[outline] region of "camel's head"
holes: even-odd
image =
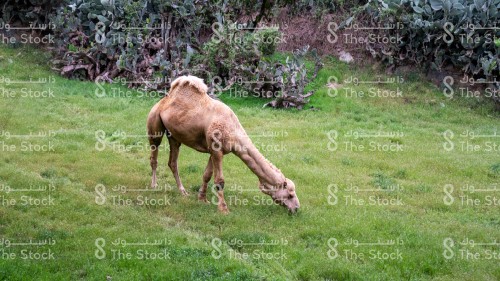
[[[300,204],[295,192],[295,185],[288,177],[282,185],[277,187],[273,186],[260,182],[259,187],[261,191],[270,196],[271,196],[275,203],[279,204],[286,207],[291,213],[296,213],[300,206]]]

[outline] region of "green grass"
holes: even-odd
[[[151,107],[159,99],[141,97],[139,93],[118,85],[103,85],[109,96],[113,88],[132,93],[127,97],[95,97],[95,83],[64,79],[51,71],[46,53],[30,48],[10,48],[0,45],[0,77],[21,83],[0,84],[0,204],[0,239],[15,242],[56,241],[53,245],[0,245],[0,280],[25,280],[29,278],[44,280],[103,280],[107,277],[117,280],[251,280],[500,280],[499,259],[487,259],[487,253],[500,252],[499,246],[484,245],[472,247],[458,244],[466,238],[482,244],[500,240],[499,206],[488,206],[486,198],[500,198],[498,191],[474,192],[460,189],[471,185],[478,189],[488,189],[499,182],[500,151],[487,151],[487,145],[500,144],[500,140],[490,135],[498,130],[498,115],[485,103],[472,100],[449,100],[435,87],[416,74],[409,75],[402,84],[348,84],[344,81],[353,75],[362,81],[378,79],[377,71],[349,66],[329,58],[325,58],[325,67],[308,87],[318,90],[309,103],[318,110],[284,110],[262,109],[262,99],[221,97],[234,111],[263,154],[295,182],[302,207],[297,215],[289,216],[284,208],[272,204],[257,189],[257,178],[232,154],[224,158],[225,192],[231,214],[219,215],[216,205],[199,203],[195,197],[208,156],[182,146],[179,161],[181,178],[191,195],[187,198],[180,196],[168,167],[168,146],[164,140],[159,158],[159,185],[168,187],[162,191],[145,191],[150,181],[149,153],[145,136],[145,119]],[[370,88],[384,90],[401,90],[403,96],[398,98],[346,97],[346,89],[368,93]],[[41,98],[22,97],[23,88],[53,91],[53,97]],[[23,259],[22,252],[53,253],[54,260]],[[22,204],[23,195],[35,199],[54,199],[53,204],[40,206]],[[147,252],[154,254],[167,253],[166,259],[140,259],[139,253]],[[402,259],[371,258],[376,252],[401,254]],[[156,245],[114,245],[118,238],[131,243],[162,241]],[[460,204],[460,194],[481,201],[477,206]],[[325,85],[333,75],[341,86],[336,94]],[[477,260],[462,259],[460,249],[480,254]],[[479,151],[463,151],[461,140],[480,146]],[[163,205],[140,205],[140,199],[166,200]],[[355,245],[353,241],[371,243],[393,240],[395,245]],[[488,136],[474,139],[459,136],[466,130]],[[25,81],[53,77],[55,83],[29,84]],[[453,150],[444,150],[451,145],[442,134],[451,129]],[[39,145],[51,151],[25,151],[29,146]],[[53,133],[42,137],[15,137],[31,133]],[[131,259],[112,257],[119,251],[132,255]],[[450,206],[444,203],[449,197],[451,184],[454,201]],[[370,151],[378,146],[402,151]],[[51,187],[46,191],[27,191],[31,187]],[[371,200],[379,200],[380,205],[370,205]],[[5,257],[10,253],[17,255],[13,260]],[[7,187],[24,191],[6,192]],[[260,243],[276,240],[276,245]]]

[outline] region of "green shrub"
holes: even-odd
[[[282,34],[278,29],[278,28],[271,27],[269,28],[260,29],[255,33],[254,38],[258,43],[258,48],[260,52],[264,55],[271,55],[275,52],[277,45],[280,41],[282,36]]]
[[[0,21],[9,24],[17,22],[25,26],[31,24],[36,26],[48,24],[56,9],[66,2],[65,0],[11,0],[1,4],[0,5],[1,9]]]
[[[500,36],[498,25],[500,18],[500,0],[430,0],[426,1],[410,0],[385,0],[383,1],[371,1],[362,8],[363,13],[368,15],[373,21],[381,26],[392,25],[396,27],[380,31],[384,35],[398,40],[386,43],[376,42],[369,43],[367,47],[373,56],[377,57],[392,65],[405,64],[416,64],[440,70],[445,66],[451,64],[462,69],[463,73],[478,79],[493,80],[499,76],[500,68],[499,46],[496,42]],[[497,83],[492,85],[500,90]],[[497,92],[495,99],[499,101]]]
[[[186,68],[195,49],[199,47],[200,43],[197,36],[202,28],[209,25],[214,18],[206,16],[207,12],[216,15],[218,9],[216,5],[203,5],[194,1],[122,0],[114,3],[103,1],[90,1],[72,0],[69,6],[61,8],[53,21],[56,27],[57,48],[56,63],[62,74],[72,77],[83,76],[87,79],[97,79],[110,80],[118,76],[128,78],[132,80],[148,80],[157,75],[168,78],[178,76],[181,71]]]
[[[282,33],[276,28],[255,28],[261,19],[268,17],[272,8],[287,4],[287,2],[251,1],[242,2],[233,0],[211,1],[181,0],[61,0],[57,1],[37,0],[16,0],[12,3],[4,6],[3,17],[13,19],[12,12],[19,18],[34,19],[45,22],[50,18],[56,42],[54,50],[54,68],[66,77],[94,80],[98,83],[111,82],[117,79],[129,81],[129,86],[140,87],[144,90],[165,91],[169,86],[171,81],[180,75],[189,74],[204,78],[212,91],[216,83],[215,77],[227,80],[227,85],[233,85],[236,79],[245,79],[249,82],[267,77],[272,80],[278,76],[282,79],[274,83],[258,86],[258,90],[269,89],[284,89],[282,80],[290,76],[293,81],[290,91],[296,94],[304,89],[306,71],[304,65],[288,67],[268,64],[263,57],[274,54]],[[254,20],[249,20],[241,29],[239,25],[232,24],[232,20],[240,18],[244,14],[249,15],[257,7],[260,11]],[[21,15],[15,8],[17,3],[27,15]],[[43,18],[37,17],[34,11],[45,13]],[[47,17],[49,12],[54,12],[57,6],[57,13]],[[40,5],[45,5],[44,9],[40,9]]]

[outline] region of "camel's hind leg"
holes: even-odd
[[[209,160],[203,175],[203,182],[201,187],[199,191],[198,199],[201,201],[208,203],[208,201],[206,197],[206,192],[208,185],[213,173],[213,168],[212,157],[210,156]]]
[[[180,148],[181,143],[171,137],[167,137],[170,145],[170,153],[168,166],[169,166],[173,174],[176,181],[177,186],[182,194],[186,196],[188,195],[187,191],[184,188],[178,173],[177,159],[178,159]]]
[[[218,203],[218,210],[225,214],[229,213],[226,202],[225,202],[223,190],[224,188],[223,163],[223,155],[222,151],[212,151],[211,156],[214,172],[214,182],[217,189]]]
[[[148,117],[147,128],[148,138],[150,145],[151,154],[150,159],[150,163],[152,170],[152,174],[151,187],[154,188],[157,186],[157,179],[156,172],[157,166],[158,150],[162,140],[165,130],[165,128],[159,116],[152,114]]]

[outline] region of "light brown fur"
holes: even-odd
[[[224,154],[233,153],[241,159],[259,179],[259,188],[265,193],[271,196],[278,203],[287,207],[290,211],[295,212],[300,205],[295,193],[295,187],[292,181],[288,179],[257,150],[246,133],[233,111],[225,104],[211,98],[207,95],[207,87],[202,79],[192,76],[182,76],[172,82],[169,94],[157,103],[150,111],[147,122],[147,128],[151,149],[152,187],[156,187],[156,174],[158,151],[158,147],[161,143],[164,134],[167,134],[170,146],[169,166],[173,174],[179,189],[183,194],[187,195],[178,174],[177,161],[180,145],[183,144],[200,152],[209,153],[210,157],[203,175],[203,182],[199,192],[199,199],[206,202],[206,192],[208,184],[213,174],[219,200],[218,209],[224,213],[228,212],[223,193],[224,179],[222,165]]]

